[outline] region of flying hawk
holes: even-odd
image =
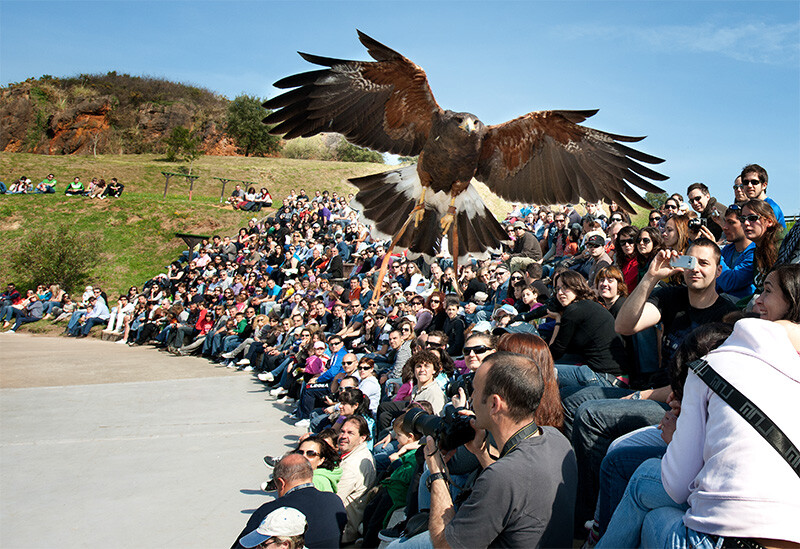
[[[359,189],[352,203],[378,238],[391,239],[414,255],[436,256],[444,235],[448,236],[453,257],[462,262],[469,256],[483,258],[499,249],[508,236],[471,185],[472,178],[484,182],[492,192],[509,201],[546,204],[605,199],[613,200],[628,212],[635,211],[629,201],[647,208],[651,207],[630,185],[652,192],[663,191],[645,179],[664,180],[668,178],[640,163],[658,164],[664,161],[623,144],[644,139],[607,133],[579,125],[597,110],[532,112],[503,124],[486,126],[475,115],[444,110],[436,103],[423,70],[404,56],[358,31],[359,38],[375,62],[336,59],[301,53],[305,61],[328,68],[293,75],[275,82],[275,88],[294,88],[263,103],[266,109],[275,109],[263,122],[276,125],[270,132],[287,138],[309,137],[322,132],[338,132],[354,145],[404,156],[420,156],[416,165],[349,180]]]

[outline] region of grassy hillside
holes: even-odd
[[[356,191],[346,178],[385,171],[391,167],[377,164],[265,158],[203,156],[194,163],[192,172],[201,176],[194,185],[193,201],[188,201],[188,184],[180,178],[171,178],[168,196],[163,198],[164,178],[161,172],[185,172],[179,164],[165,162],[155,155],[49,156],[19,153],[0,153],[0,180],[7,184],[25,174],[36,184],[52,171],[59,183],[57,195],[0,195],[0,285],[9,280],[26,281],[24,273],[13,272],[10,260],[26,237],[41,228],[65,222],[98,239],[98,253],[103,260],[91,280],[113,293],[138,285],[159,272],[184,249],[183,241],[174,237],[175,232],[198,234],[234,234],[250,215],[219,206],[221,184],[213,176],[252,181],[267,187],[278,203],[292,189],[304,189],[311,195],[315,189],[328,189],[344,193]],[[92,177],[105,178],[117,177],[126,187],[123,199],[100,201],[62,195],[66,185],[75,176],[79,176],[86,186]],[[484,185],[478,184],[478,191],[498,218],[502,219],[511,207],[508,203],[489,192]],[[646,224],[647,212],[642,212],[633,221],[638,225]],[[263,210],[260,215],[267,216],[273,210]],[[233,189],[229,183],[226,195]]]
[[[219,206],[221,184],[213,176],[253,181],[267,187],[278,201],[292,189],[305,188],[311,195],[315,189],[330,189],[345,193],[355,189],[345,181],[349,177],[369,174],[387,169],[384,165],[276,159],[233,157],[201,157],[192,167],[201,177],[195,184],[192,202],[188,200],[188,184],[172,177],[167,197],[163,198],[164,180],[161,171],[182,171],[179,165],[164,162],[154,155],[50,156],[16,153],[0,153],[0,180],[7,184],[24,174],[37,183],[52,171],[58,181],[58,195],[0,195],[0,281],[4,285],[7,280],[25,281],[24,273],[13,272],[10,259],[27,235],[42,228],[67,222],[82,232],[98,237],[101,264],[96,270],[92,282],[99,284],[111,293],[136,285],[158,273],[185,248],[183,241],[174,237],[175,232],[198,234],[234,234],[251,215]],[[63,195],[66,183],[78,175],[86,186],[92,177],[109,179],[116,176],[126,187],[122,199],[101,201]],[[271,210],[263,210],[260,215],[265,217]],[[233,189],[229,183],[226,195]]]

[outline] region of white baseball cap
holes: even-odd
[[[239,542],[244,547],[250,549],[255,547],[272,537],[290,537],[304,534],[306,529],[306,518],[304,514],[298,510],[290,507],[282,507],[273,511],[266,516],[257,529],[242,537]]]

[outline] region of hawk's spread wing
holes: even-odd
[[[376,62],[365,62],[334,59],[301,53],[307,61],[330,68],[290,76],[275,83],[277,88],[296,88],[264,102],[264,107],[277,110],[264,119],[265,124],[278,124],[270,133],[285,134],[285,138],[309,137],[321,132],[339,132],[355,145],[400,155],[416,155],[420,153],[429,134],[433,118],[442,112],[432,94],[424,71],[405,57],[359,31],[359,38]]]
[[[485,183],[494,192],[507,200],[526,203],[574,203],[581,199],[596,201],[603,198],[614,201],[627,211],[634,212],[627,199],[649,210],[650,206],[628,183],[650,192],[663,191],[643,178],[664,181],[667,177],[644,166],[640,162],[658,164],[663,160],[628,147],[620,142],[635,142],[644,138],[616,135],[577,125],[598,111],[549,111],[533,112],[505,123],[489,127],[483,143],[476,178]]]

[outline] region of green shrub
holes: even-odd
[[[87,281],[98,262],[99,252],[98,246],[92,237],[81,233],[65,223],[54,227],[30,231],[12,262],[14,268],[25,283],[20,286],[35,287],[39,284],[57,284],[71,292],[79,288]]]

